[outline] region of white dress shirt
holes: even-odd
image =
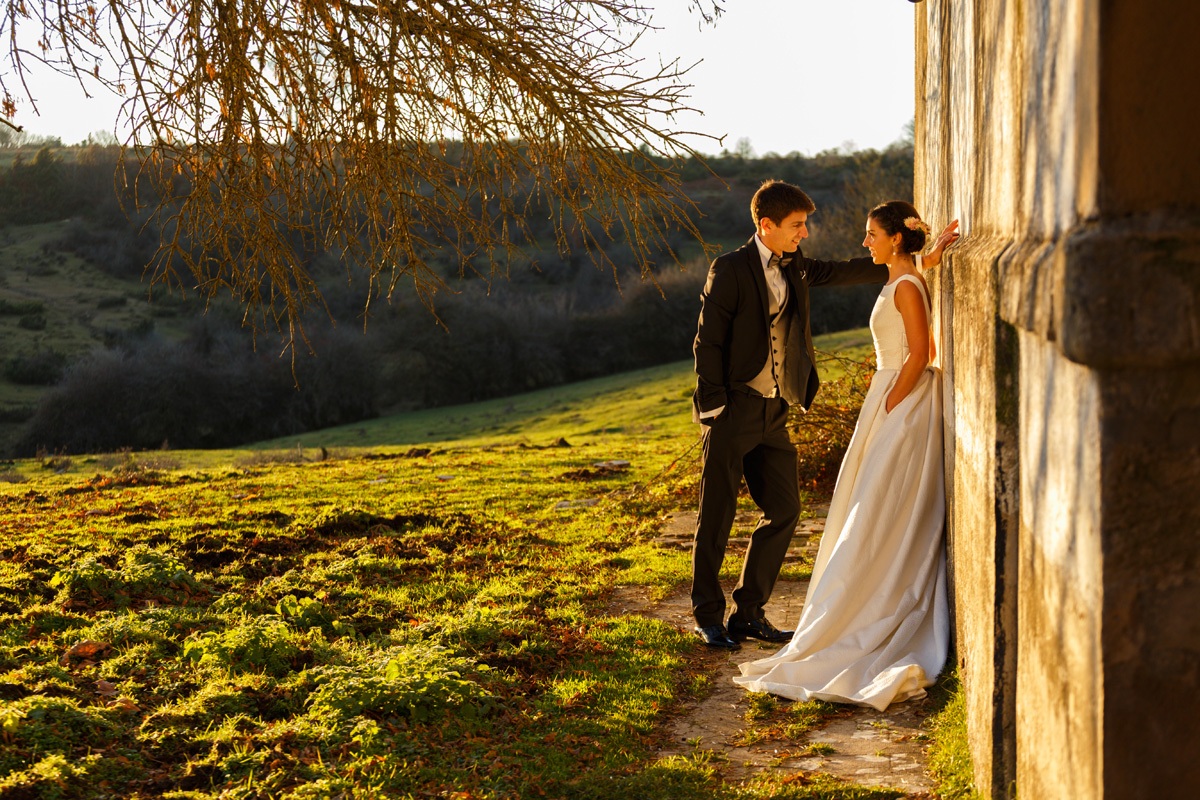
[[[763,266],[767,284],[775,298],[777,306],[782,307],[786,294],[786,280],[778,266],[770,266],[770,259],[774,254],[762,241],[756,233],[755,239]],[[795,257],[793,253],[787,257]]]

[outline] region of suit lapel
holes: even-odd
[[[753,237],[746,247],[747,264],[758,290],[764,319],[769,327],[770,313],[770,307],[767,283],[756,241]]]
[[[784,274],[789,285],[789,290],[794,293],[798,291],[799,285],[803,280],[804,276],[803,272],[798,265],[803,257],[799,248],[793,254],[788,265],[784,270]]]

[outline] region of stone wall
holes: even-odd
[[[1193,798],[1200,781],[1200,573],[1200,157],[1200,88],[1200,4],[1187,0],[1148,4],[1126,0],[927,0],[916,6],[917,206],[935,228],[957,216],[965,236],[945,266],[932,274],[946,391],[948,520],[957,656],[966,693],[977,786],[989,797],[1053,798]]]

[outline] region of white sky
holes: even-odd
[[[655,52],[679,57],[683,65],[703,61],[688,73],[687,83],[694,85],[687,105],[704,113],[680,116],[675,128],[726,137],[722,145],[702,139],[691,143],[702,153],[718,153],[722,147],[733,150],[739,138],[748,138],[756,154],[797,152],[811,154],[853,143],[853,149],[882,148],[902,137],[914,113],[914,4],[905,0],[725,0],[725,11],[715,26],[697,30],[698,15],[687,12],[688,0],[648,0],[656,9],[654,23],[661,30],[639,42],[639,52],[657,63]]]
[[[748,138],[755,154],[800,152],[810,155],[832,147],[881,148],[900,138],[913,114],[914,5],[906,0],[725,0],[725,12],[715,26],[698,29],[698,15],[687,11],[689,0],[645,0],[656,9],[653,23],[662,30],[647,33],[634,52],[653,64],[678,57],[684,66],[699,62],[685,80],[692,85],[688,104],[703,114],[680,114],[673,127],[726,137],[723,144],[700,138],[690,143],[703,153],[718,153],[722,147],[733,150],[740,138]],[[87,100],[70,80],[40,73],[33,85],[41,116],[31,116],[27,102],[20,105],[17,122],[33,133],[59,136],[66,145],[78,142],[97,130],[113,131],[120,99],[105,95]]]

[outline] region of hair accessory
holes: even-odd
[[[932,230],[930,226],[918,218],[916,217],[909,217],[904,220],[904,225],[911,230],[920,230],[927,236],[931,235]]]

